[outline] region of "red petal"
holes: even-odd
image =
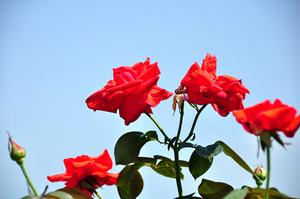
[[[95,159],[95,164],[100,171],[107,171],[112,168],[112,160],[109,154],[107,149],[105,149],[105,151],[99,156]]]
[[[254,122],[252,121],[256,120],[257,115],[262,112],[270,109],[272,105],[270,101],[268,100],[266,100],[253,106],[251,106],[245,109],[245,113],[247,118],[248,118],[249,122]]]
[[[119,174],[106,173],[100,172],[96,172],[91,175],[97,180],[97,181],[100,187],[104,185],[113,185],[117,183]]]
[[[125,83],[133,80],[136,79],[136,73],[131,67],[125,66],[120,66],[122,67],[114,68],[113,71],[113,77],[117,85],[123,84]]]
[[[159,77],[157,77],[149,80],[140,85],[135,91],[134,95],[128,95],[123,101],[119,109],[119,113],[121,117],[125,120],[125,125],[129,125],[133,121],[137,120],[142,113],[146,112],[148,106],[147,101],[148,95],[152,87],[156,85],[156,81],[157,82]]]
[[[217,61],[215,56],[213,55],[207,54],[204,60],[203,60],[201,69],[206,71],[210,74],[215,77],[216,75],[216,63]]]
[[[117,91],[113,93],[110,93],[110,95],[107,95],[106,91],[102,90],[100,90],[91,95],[86,101],[87,105],[89,108],[95,110],[93,111],[99,110],[111,112],[116,112],[122,102],[122,101],[124,97],[124,92],[122,91]]]
[[[237,110],[232,112],[238,123],[239,122],[241,125],[242,123],[243,128],[250,133],[255,133],[255,129],[252,129],[249,122],[247,116],[246,118],[245,110],[243,109],[239,110]]]
[[[184,77],[181,82],[181,85],[185,86],[191,79],[191,73],[192,75],[195,71],[200,70],[201,70],[199,65],[196,61],[194,64],[193,63]]]
[[[300,125],[300,115],[297,116],[299,117],[297,117],[290,122],[283,130],[283,133],[288,137],[293,137],[295,133],[298,129]]]
[[[156,63],[154,63],[147,67],[147,70],[143,73],[141,74],[136,78],[146,81],[154,77],[158,77],[160,74],[160,72],[157,61]]]
[[[51,182],[56,182],[61,181],[63,182],[68,180],[68,178],[69,180],[71,176],[69,176],[65,174],[55,174],[57,175],[47,176],[47,179]]]
[[[157,86],[154,86],[151,90],[149,94],[147,99],[147,103],[153,107],[157,106],[161,101],[167,99],[171,96],[172,96],[172,93],[168,91]]]

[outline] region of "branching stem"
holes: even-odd
[[[208,104],[204,104],[204,106],[203,104],[199,110],[198,110],[196,115],[195,115],[193,123],[190,131],[188,135],[184,140],[183,142],[186,143],[193,135],[194,131],[198,118],[203,110],[204,110],[207,105]]]

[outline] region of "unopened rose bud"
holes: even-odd
[[[253,177],[256,182],[256,183],[259,188],[263,183],[263,182],[266,178],[266,170],[261,166],[259,166],[255,168]]]
[[[263,167],[259,166],[254,170],[255,175],[261,180],[264,181],[266,178],[266,171]]]
[[[24,148],[19,145],[12,139],[10,135],[9,136],[9,141],[8,143],[10,155],[11,159],[17,162],[17,163],[21,162],[24,157],[25,159],[26,153],[26,152]]]

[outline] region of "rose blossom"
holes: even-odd
[[[180,87],[184,88],[188,96],[188,101],[191,103],[201,105],[208,104],[212,104],[213,108],[222,116],[228,115],[231,111],[243,108],[243,104],[242,101],[244,100],[246,93],[249,93],[248,89],[242,85],[241,80],[235,78],[227,75],[216,76],[216,57],[208,53],[203,61],[201,66],[196,62],[191,66],[187,73],[182,80]]]
[[[125,120],[125,124],[128,125],[132,122],[138,119],[141,114],[145,112],[148,113],[152,113],[151,107],[157,106],[161,101],[169,98],[172,94],[172,93],[157,86],[157,82],[159,78],[160,72],[157,62],[150,65],[150,60],[148,57],[145,62],[139,62],[131,67],[127,66],[123,66],[113,69],[113,79],[107,82],[107,84],[100,90],[94,93],[86,99],[87,106],[95,111],[98,110],[106,111],[116,113],[119,109],[119,115]]]
[[[97,157],[90,157],[86,155],[82,155],[75,158],[70,158],[64,159],[64,163],[66,168],[66,172],[62,174],[53,175],[47,177],[49,181],[54,182],[61,181],[66,182],[65,184],[67,188],[79,188],[89,195],[91,195],[94,191],[96,189],[105,185],[113,185],[117,183],[118,175],[120,174],[114,174],[106,172],[112,168],[112,161],[107,150],[105,150],[102,154]],[[89,187],[85,187],[83,183],[91,185]]]
[[[228,115],[230,111],[241,109],[243,108],[243,101],[245,98],[246,93],[249,93],[248,89],[244,86],[242,84],[241,80],[235,78],[227,75],[221,75],[217,77],[216,84],[220,87],[222,88],[223,92],[222,94],[219,94],[215,96],[215,100],[212,104],[214,109],[221,115],[224,116]]]
[[[243,125],[244,129],[252,134],[259,135],[263,132],[269,131],[274,132],[280,131],[284,133],[288,137],[293,137],[295,133],[299,127],[300,123],[300,116],[295,108],[282,103],[278,98],[272,103],[268,100],[266,100],[253,106],[240,110],[234,111],[233,114],[238,122]]]

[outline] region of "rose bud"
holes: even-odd
[[[259,166],[255,168],[253,177],[256,182],[256,183],[259,188],[263,183],[263,182],[266,178],[266,170],[261,166]]]
[[[10,135],[9,136],[9,140],[8,145],[11,159],[17,162],[17,163],[21,162],[24,157],[25,159],[26,153],[26,152],[24,148],[19,145],[12,139]]]
[[[266,178],[266,171],[262,166],[258,166],[254,171],[255,175],[261,180],[264,181]]]

